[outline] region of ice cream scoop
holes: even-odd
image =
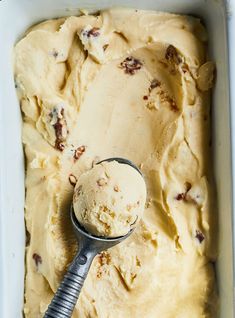
[[[116,237],[125,235],[130,231],[132,227],[137,225],[137,221],[141,219],[145,204],[146,198],[146,186],[143,178],[139,172],[131,166],[114,160],[112,161],[105,161],[100,163],[81,175],[78,179],[74,192],[73,202],[74,212],[80,224],[90,233],[97,236]]]
[[[95,256],[102,251],[112,247],[126,239],[133,231],[135,227],[130,227],[130,230],[125,235],[116,237],[96,236],[89,233],[79,222],[74,212],[73,205],[71,207],[71,219],[76,237],[77,237],[79,249],[76,255],[61,283],[44,316],[47,318],[70,318],[78,298],[92,262]],[[98,163],[98,164],[115,161],[121,164],[130,166],[142,175],[139,169],[129,160],[121,158],[109,158]]]

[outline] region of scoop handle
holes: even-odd
[[[56,293],[53,298],[43,318],[70,318],[72,314],[77,301],[90,267],[93,259],[96,254],[89,252],[91,251],[81,250],[75,257],[63,279],[58,288]]]

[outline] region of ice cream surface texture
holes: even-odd
[[[25,305],[24,310],[26,318],[41,318],[49,303],[77,249],[69,214],[75,184],[82,174],[90,169],[103,158],[116,157],[128,158],[142,170],[147,188],[147,198],[144,213],[133,234],[120,244],[97,256],[93,262],[72,317],[77,318],[157,318],[201,318],[216,317],[216,288],[214,268],[216,257],[216,214],[215,197],[211,170],[210,103],[210,89],[213,83],[213,64],[207,57],[207,35],[198,18],[157,12],[118,8],[102,11],[96,15],[82,15],[46,21],[31,28],[17,44],[14,50],[14,67],[16,87],[23,115],[23,141],[26,158],[26,191],[25,214],[28,237],[26,253]]]
[[[97,236],[116,237],[125,235],[134,227],[141,218],[144,210],[146,198],[146,188],[144,180],[140,173],[128,164],[121,164],[116,161],[106,162],[95,165],[95,167],[81,175],[78,180],[74,191],[73,204],[75,214],[80,224],[90,233]]]

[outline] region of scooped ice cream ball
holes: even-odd
[[[135,226],[141,218],[144,210],[146,198],[146,186],[143,178],[139,172],[128,164],[123,164],[116,161],[105,161],[96,165],[90,170],[82,174],[79,178],[75,187],[73,201],[74,212],[80,224],[90,233],[95,236],[116,237],[125,235]]]

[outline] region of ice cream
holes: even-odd
[[[207,34],[199,19],[194,17],[149,11],[115,8],[92,15],[76,16],[46,21],[31,28],[17,44],[14,50],[14,67],[16,86],[23,116],[23,140],[26,159],[26,193],[25,212],[26,224],[30,239],[26,248],[25,302],[24,309],[26,318],[42,317],[77,249],[77,242],[74,236],[69,213],[75,186],[81,175],[103,158],[116,157],[128,158],[140,168],[144,176],[148,193],[144,213],[132,235],[115,247],[97,256],[93,262],[73,314],[72,318],[157,318],[211,318],[217,316],[217,297],[214,265],[217,257],[216,239],[217,235],[215,196],[211,166],[210,105],[210,88],[213,84],[214,63],[207,59]]]
[[[126,235],[138,222],[142,216],[144,210],[146,198],[146,188],[144,180],[140,173],[132,167],[126,164],[122,164],[115,161],[110,162],[104,162],[94,166],[94,167],[81,175],[78,180],[74,191],[73,204],[75,214],[80,224],[90,233],[97,236],[116,237]]]

